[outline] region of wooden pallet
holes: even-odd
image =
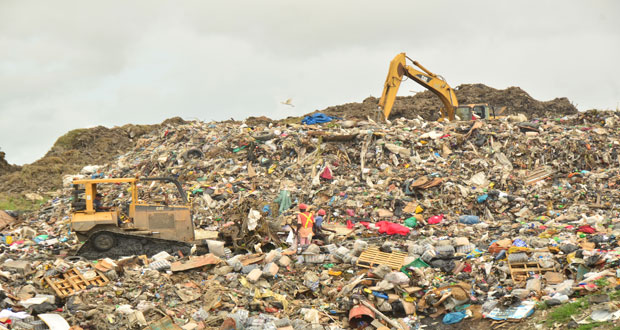
[[[548,166],[544,166],[537,168],[527,173],[526,176],[525,181],[524,179],[525,184],[533,184],[537,182],[545,179],[553,175],[554,173],[553,169]]]
[[[96,272],[97,276],[90,280],[87,280],[77,268],[73,268],[62,274],[46,277],[44,278],[46,282],[56,293],[61,298],[65,298],[89,287],[87,286],[103,286],[110,282],[105,275],[91,267],[88,267],[88,269]]]
[[[524,285],[528,277],[530,277],[530,273],[534,273],[539,275],[543,275],[545,273],[549,271],[557,271],[557,268],[543,268],[536,262],[527,262],[523,263],[509,263],[509,267],[512,279],[515,284]]]
[[[360,267],[367,268],[372,268],[381,265],[387,265],[396,270],[399,270],[403,266],[405,258],[407,255],[406,253],[402,252],[395,251],[391,253],[387,253],[379,251],[379,249],[375,247],[371,247],[364,251],[362,253],[358,259],[356,265]]]

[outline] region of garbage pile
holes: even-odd
[[[347,328],[412,329],[435,322],[446,324],[477,321],[502,322],[528,319],[537,307],[566,304],[577,297],[612,290],[618,283],[619,228],[617,184],[620,180],[618,114],[594,111],[549,119],[528,119],[523,115],[513,115],[501,120],[447,123],[429,122],[419,118],[393,120],[390,126],[364,120],[334,120],[314,125],[262,123],[254,124],[189,122],[175,124],[141,136],[133,149],[105,165],[84,167],[81,173],[64,177],[64,190],[30,217],[10,224],[2,230],[0,325],[14,330],[62,326],[78,329],[208,329],[343,329]],[[70,228],[72,179],[137,177],[177,177],[190,197],[195,229],[211,242],[208,254],[162,253],[90,260],[72,256],[81,244]],[[324,211],[322,232],[307,246],[298,245],[293,235],[300,204],[308,204],[311,212]],[[105,204],[122,208],[129,193],[122,184],[101,186]],[[164,198],[174,202],[173,190],[149,181],[140,199]],[[606,320],[617,320],[620,314],[609,306]]]
[[[566,98],[558,98],[548,101],[539,101],[533,98],[519,87],[511,87],[500,90],[481,84],[461,84],[454,89],[460,104],[487,103],[491,106],[501,108],[506,107],[500,115],[515,115],[519,113],[524,113],[533,118],[558,117],[576,114],[579,110]],[[441,101],[430,91],[425,90],[414,95],[397,97],[390,115],[391,118],[403,117],[413,119],[419,116],[426,120],[436,120],[440,117],[438,109],[442,107]],[[369,97],[360,103],[351,103],[329,107],[319,111],[328,115],[342,117],[349,119],[356,119],[375,118],[377,113],[377,106],[379,99],[375,97]]]

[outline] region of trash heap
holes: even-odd
[[[620,118],[617,113],[592,111],[558,118],[529,120],[523,115],[513,115],[501,120],[447,123],[429,122],[420,118],[392,120],[389,126],[366,120],[334,120],[312,125],[267,123],[191,122],[169,124],[139,138],[133,150],[121,155],[109,164],[85,167],[80,174],[63,177],[65,188],[34,215],[8,223],[2,231],[0,324],[9,329],[157,329],[339,329],[343,328],[414,329],[422,325],[527,320],[536,307],[566,304],[579,297],[593,293],[612,295],[618,281],[620,220],[616,185],[620,180]],[[72,179],[137,177],[177,177],[190,197],[196,232],[209,241],[209,254],[162,253],[93,260],[72,256],[81,244],[70,228]],[[291,235],[300,202],[325,210],[324,232],[308,246],[297,249]],[[121,208],[128,195],[127,186],[101,185],[105,204]],[[149,181],[141,198],[175,200],[172,189]],[[615,321],[620,315],[604,298],[591,319]]]
[[[558,98],[547,101],[539,101],[533,98],[526,92],[518,87],[511,87],[501,90],[482,84],[462,84],[455,88],[455,94],[460,104],[486,103],[503,111],[496,115],[516,115],[520,113],[525,113],[530,117],[544,118],[549,117],[559,117],[577,114],[578,110],[567,98]],[[439,98],[432,91],[426,90],[410,96],[397,96],[390,117],[395,118],[402,117],[413,119],[419,116],[428,121],[439,119],[439,108],[443,106]],[[328,115],[342,117],[348,119],[365,119],[369,116],[374,119],[377,115],[377,106],[379,99],[371,96],[365,99],[360,103],[351,103],[333,106],[319,111]]]

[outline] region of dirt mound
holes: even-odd
[[[244,121],[247,125],[251,126],[268,125],[268,124],[273,122],[273,120],[265,116],[256,117],[252,116],[244,120]]]
[[[500,90],[481,84],[464,84],[457,87],[455,91],[460,104],[479,103],[487,103],[493,106],[506,107],[506,110],[501,114],[506,115],[518,113],[525,113],[529,118],[542,117],[555,117],[573,114],[578,111],[567,98],[557,98],[553,100],[543,102],[532,98],[529,94],[518,87],[511,87]],[[439,118],[439,108],[443,105],[438,97],[430,91],[424,91],[412,96],[397,97],[393,108],[390,117],[395,118],[401,117],[414,118],[419,115],[427,120],[435,120]],[[361,103],[349,103],[331,107],[318,111],[329,115],[343,117],[349,119],[365,119],[367,115],[373,118],[377,118],[377,110],[378,98],[368,97]]]
[[[61,187],[63,175],[78,173],[85,165],[103,165],[113,160],[118,156],[132,150],[135,146],[135,139],[167,125],[174,126],[186,122],[179,117],[175,117],[155,125],[134,125],[130,124],[119,127],[108,128],[101,126],[85,129],[79,129],[73,130],[58,138],[50,150],[40,159],[17,170],[8,173],[0,171],[0,191],[11,193],[34,192],[47,192]]]
[[[13,172],[18,170],[21,168],[18,166],[9,164],[6,160],[5,157],[6,156],[5,152],[0,152],[0,176],[4,174]]]

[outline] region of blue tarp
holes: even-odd
[[[331,117],[321,113],[317,113],[310,116],[307,116],[302,119],[302,123],[308,125],[324,123],[326,123],[339,118],[333,117]]]

